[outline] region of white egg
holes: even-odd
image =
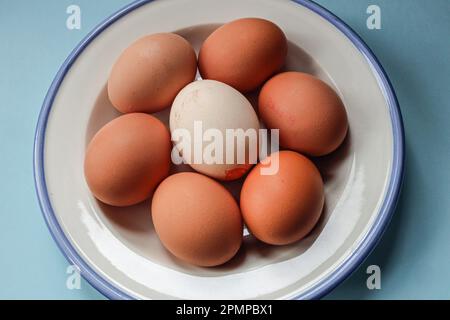
[[[236,180],[246,173],[251,166],[257,162],[259,126],[259,120],[252,106],[245,96],[235,89],[228,85],[214,80],[199,80],[188,85],[181,90],[174,100],[170,113],[170,128],[175,146],[171,159],[178,157],[197,171],[221,180]]]

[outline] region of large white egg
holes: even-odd
[[[182,159],[197,171],[220,180],[232,180],[237,179],[244,175],[252,165],[257,162],[259,126],[259,120],[252,106],[245,96],[235,89],[228,85],[214,80],[199,80],[188,85],[180,91],[173,102],[170,114],[170,128],[175,147],[171,158],[177,162]]]

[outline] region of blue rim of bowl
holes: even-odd
[[[395,210],[402,184],[404,171],[404,128],[400,108],[392,85],[385,71],[373,53],[361,38],[346,24],[336,16],[321,6],[310,0],[291,0],[314,12],[332,24],[346,36],[361,53],[370,65],[389,107],[393,133],[393,159],[390,179],[384,200],[377,216],[371,228],[360,242],[358,246],[333,272],[316,283],[300,294],[296,295],[291,299],[317,299],[326,295],[350,275],[365,259],[375,247],[381,238]],[[139,7],[154,0],[137,0],[124,7],[109,17],[93,29],[77,46],[69,55],[57,73],[46,95],[39,116],[35,133],[33,166],[36,191],[43,216],[54,240],[68,260],[79,268],[82,275],[89,283],[105,296],[111,299],[134,299],[134,297],[123,291],[93,270],[78,253],[66,236],[60,225],[51,205],[45,180],[44,161],[45,132],[49,115],[55,98],[62,81],[76,59],[91,42],[103,31],[116,21]]]

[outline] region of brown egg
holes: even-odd
[[[345,108],[341,100],[331,87],[324,82],[308,74],[297,72],[286,72],[277,75],[270,79],[263,87],[260,93],[258,103],[260,116],[268,127],[274,129],[280,129],[280,146],[313,156],[321,156],[332,152],[344,141],[348,128],[348,122]]]
[[[180,259],[198,266],[216,266],[224,263],[233,257],[241,246],[243,229],[242,220],[239,208],[232,195],[220,184],[212,179],[197,173],[185,172],[170,176],[161,183],[154,194],[151,207],[153,222],[157,233],[164,246],[174,255]]]
[[[187,40],[178,35],[171,33],[159,33],[143,37],[135,42],[122,53],[114,65],[108,80],[108,93],[111,103],[122,113],[141,112],[156,112],[170,106],[178,92],[186,85],[194,80],[197,68],[196,53]]]
[[[266,243],[276,245],[283,245],[295,242],[303,238],[313,229],[320,217],[324,203],[324,189],[320,173],[312,162],[304,156],[292,151],[280,151],[269,156],[270,164],[259,164],[248,174],[241,191],[240,204],[244,220],[251,233],[260,240]],[[261,169],[269,167],[276,164],[278,157],[278,169],[275,174],[267,175]]]
[[[86,180],[91,191],[97,199],[107,204],[115,206],[127,206],[141,202],[150,196],[160,181],[168,175],[170,164],[171,141],[169,132],[162,122],[153,116],[141,113],[133,113],[118,117],[101,128],[92,139],[86,151],[84,166]]]
[[[204,79],[218,80],[227,84],[242,92],[247,92],[255,89],[283,66],[287,53],[287,40],[282,30],[276,25],[270,21],[258,18],[244,18],[233,21],[222,26],[216,30],[206,39],[201,48],[199,55],[199,69],[201,74]]]

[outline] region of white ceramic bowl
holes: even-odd
[[[71,262],[79,266],[84,277],[100,291],[110,298],[137,298],[236,299],[319,298],[333,288],[354,270],[369,253],[381,236],[394,209],[402,180],[404,147],[402,122],[395,95],[379,63],[361,39],[340,20],[324,9],[309,1],[251,0],[212,1],[208,0],[160,0],[134,2],[107,19],[82,41],[63,64],[48,92],[38,122],[35,141],[35,176],[37,192],[46,221],[55,240]],[[110,68],[122,50],[139,37],[150,33],[174,31],[183,35],[198,49],[202,41],[219,24],[241,17],[264,17],[278,24],[290,40],[287,69],[306,71],[323,79],[336,89],[345,103],[350,125],[350,132],[343,146],[331,156],[316,160],[325,180],[326,206],[320,223],[306,239],[293,245],[281,247],[264,246],[246,234],[242,251],[230,262],[217,268],[198,268],[179,262],[162,247],[153,229],[148,202],[129,208],[120,210],[99,204],[88,190],[83,173],[83,162],[86,145],[101,126],[118,115],[108,101],[105,87]],[[167,120],[168,111],[158,114],[160,118]],[[236,192],[236,184],[229,186]]]

